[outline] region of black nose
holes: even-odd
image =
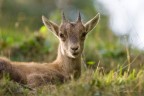
[[[79,47],[77,46],[73,47],[71,47],[71,50],[75,51],[78,50]]]

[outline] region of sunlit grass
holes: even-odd
[[[29,89],[28,87],[24,87],[18,84],[13,82],[6,79],[1,80],[0,83],[0,88],[4,88],[4,89],[0,91],[1,96],[2,95],[6,94],[12,96],[19,96],[20,94],[24,96],[26,95],[31,96],[36,96],[34,95],[41,96],[138,96],[144,93],[144,70],[142,69],[139,70],[139,72],[137,72],[134,70],[129,73],[126,71],[123,72],[119,71],[119,72],[111,70],[111,71],[107,73],[103,73],[100,67],[95,70],[92,70],[88,69],[88,70],[83,72],[82,76],[77,80],[72,80],[64,84],[60,85],[47,85],[38,87],[33,89]]]

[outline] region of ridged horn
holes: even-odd
[[[65,17],[65,15],[63,11],[62,12],[62,21],[63,23],[67,21]]]
[[[78,15],[77,22],[81,22],[81,13],[79,11]]]

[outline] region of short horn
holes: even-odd
[[[67,21],[66,20],[64,12],[62,12],[62,21],[63,23]]]
[[[78,15],[77,22],[81,22],[81,13],[79,11]]]

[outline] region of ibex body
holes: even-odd
[[[83,50],[84,42],[85,38],[87,33],[93,29],[96,25],[99,19],[99,14],[85,24],[82,23],[80,13],[79,14],[78,18],[76,22],[70,22],[66,20],[64,14],[63,15],[63,19],[61,25],[59,26],[56,24],[50,21],[43,16],[42,17],[43,22],[45,26],[53,32],[55,36],[59,39],[59,43],[57,59],[51,63],[43,63],[43,64],[32,62],[14,62],[4,58],[0,58],[0,74],[2,75],[3,72],[9,73],[11,79],[17,82],[30,85],[33,87],[38,86],[42,84],[50,82],[51,83],[59,82],[63,82],[66,80],[70,79],[71,75],[72,76],[75,78],[79,77],[81,73],[81,55]]]

